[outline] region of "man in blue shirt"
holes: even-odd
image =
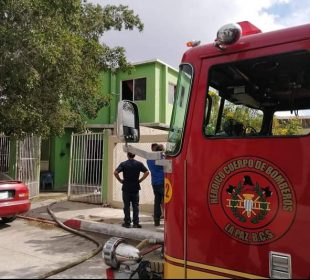
[[[151,173],[152,184],[154,195],[154,225],[159,227],[160,223],[160,219],[163,213],[162,212],[163,201],[164,195],[164,174],[163,167],[155,164],[155,160],[147,160],[147,164]],[[156,143],[153,143],[151,147],[152,151],[159,151],[163,152],[163,146]]]
[[[127,153],[128,160],[123,162],[118,166],[114,172],[114,175],[119,182],[124,186],[122,186],[124,209],[124,222],[122,225],[123,227],[130,228],[131,224],[130,209],[130,204],[132,204],[133,212],[133,228],[139,228],[143,227],[139,223],[139,192],[141,188],[140,183],[145,180],[145,179],[149,174],[149,172],[142,162],[140,162],[134,159],[135,155],[131,153]],[[120,178],[119,173],[123,172],[123,179]],[[143,175],[139,180],[140,174],[141,171]]]

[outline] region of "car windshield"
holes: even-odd
[[[6,174],[4,173],[0,173],[0,181],[3,181],[12,180],[12,178]]]

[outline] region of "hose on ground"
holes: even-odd
[[[138,266],[137,269],[132,272],[129,278],[130,279],[132,279],[134,275],[138,273],[139,277],[139,279],[162,279],[164,267],[163,269],[163,262],[159,261],[147,261],[149,260],[144,261],[142,260]],[[160,248],[162,248],[163,244],[164,243],[159,242],[155,239],[146,239],[142,241],[135,247],[140,251],[140,252],[142,256],[143,256],[151,252]]]
[[[161,242],[155,239],[144,239],[146,240],[142,240],[136,247],[137,249],[141,251],[142,250],[148,246],[151,245],[161,245],[162,247],[163,243],[164,242]]]
[[[103,245],[94,238],[91,236],[87,234],[71,228],[65,225],[56,217],[51,209],[52,206],[58,202],[54,202],[48,206],[47,207],[48,212],[58,225],[65,230],[85,238],[91,241],[97,245],[98,247],[94,250],[85,256],[84,256],[79,259],[60,268],[55,269],[47,273],[38,276],[36,279],[45,279],[52,276],[71,268],[84,262],[98,254],[98,253],[102,251]]]
[[[135,247],[140,251],[150,244],[150,241],[148,239],[146,239],[142,241]]]

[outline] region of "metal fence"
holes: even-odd
[[[1,135],[0,133],[0,172],[7,173],[8,173],[9,169],[10,151],[10,138],[7,136]]]
[[[83,134],[72,134],[71,140],[70,163],[69,173],[68,194],[69,200],[76,201],[98,204],[102,204],[102,190],[103,168],[104,146],[104,133],[87,133]]]
[[[30,197],[34,197],[39,195],[40,163],[41,141],[41,138],[37,136],[29,136],[21,141],[17,141],[16,158],[17,167],[16,172],[16,179],[23,181],[28,187],[30,192]]]

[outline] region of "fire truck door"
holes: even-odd
[[[295,242],[297,232],[300,239],[307,243],[307,238],[302,228],[306,224],[296,222],[306,219],[297,210],[297,197],[310,199],[309,194],[302,183],[310,180],[310,168],[303,168],[310,157],[310,150],[305,148],[310,136],[299,137],[247,136],[238,135],[238,121],[217,125],[219,115],[224,112],[237,113],[240,105],[229,102],[222,103],[221,92],[209,87],[210,77],[217,79],[212,85],[225,82],[222,73],[237,75],[233,64],[225,65],[226,60],[238,62],[238,54],[232,54],[230,58],[226,56],[203,60],[199,80],[193,87],[191,100],[195,102],[195,106],[191,106],[192,118],[186,149],[186,251],[186,278],[240,278],[269,277],[270,252],[280,252],[292,257],[298,251],[303,252],[303,257],[298,257],[306,268],[310,254]],[[250,51],[243,54],[244,61],[250,63],[251,59],[271,53],[275,53],[274,46],[269,49]],[[253,102],[249,96],[245,97],[245,87],[233,88],[236,101]],[[237,69],[245,69],[248,65],[242,65]],[[226,87],[230,91],[229,78]],[[204,123],[207,117],[210,123]],[[305,222],[310,225],[308,217]],[[260,114],[252,110],[253,114]]]

